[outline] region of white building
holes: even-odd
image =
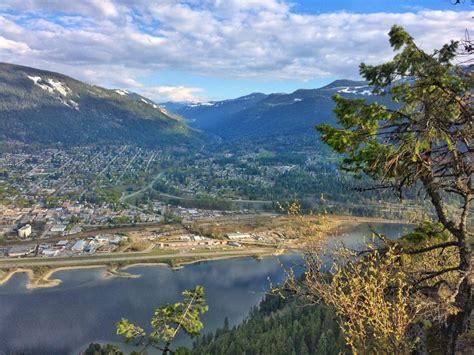
[[[44,249],[42,252],[43,255],[49,257],[53,257],[59,255],[59,250],[53,249]]]
[[[74,252],[82,252],[87,244],[88,243],[84,240],[79,240],[72,246],[71,250]]]
[[[94,239],[99,243],[103,244],[108,242],[109,240],[110,239],[106,236],[100,235],[96,235]]]
[[[21,238],[27,238],[31,235],[32,231],[31,225],[29,224],[27,224],[25,225],[19,229],[18,230],[18,236]]]
[[[229,233],[225,236],[230,240],[237,240],[248,239],[252,238],[252,235],[247,233]]]
[[[109,242],[110,244],[115,245],[119,245],[123,238],[120,236],[114,236]]]
[[[61,240],[57,242],[56,245],[56,246],[60,247],[64,247],[70,242],[67,240]]]
[[[60,224],[53,226],[50,230],[51,233],[64,233],[66,229],[66,226],[61,224]]]

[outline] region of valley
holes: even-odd
[[[158,105],[151,100],[126,90],[112,90],[90,86],[60,74],[2,63],[0,70],[0,93],[26,97],[25,106],[35,107],[42,116],[44,107],[54,106],[68,117],[73,113],[77,124],[91,124],[90,119],[106,119],[102,124],[115,126],[110,132],[96,130],[95,143],[75,139],[70,126],[63,121],[54,128],[56,143],[48,142],[52,131],[34,130],[24,105],[16,107],[11,99],[0,107],[0,113],[31,132],[31,137],[17,135],[21,130],[15,127],[8,131],[0,126],[4,139],[0,146],[0,244],[3,267],[47,264],[49,260],[60,265],[105,263],[145,260],[182,260],[204,248],[206,257],[270,253],[301,247],[282,237],[265,237],[266,233],[272,233],[274,221],[285,221],[284,204],[298,200],[302,212],[323,216],[344,214],[394,220],[417,220],[429,213],[426,201],[411,190],[404,191],[408,198],[401,202],[389,191],[370,191],[359,194],[352,193],[367,182],[338,169],[340,160],[322,145],[313,127],[320,122],[334,122],[332,95],[337,94],[352,98],[386,100],[372,94],[365,82],[338,80],[319,89],[295,91],[289,94],[253,94],[230,100],[196,103],[166,103]],[[264,234],[252,234],[250,242],[232,244],[224,235],[244,230],[248,220],[265,224]],[[129,134],[127,119],[108,109],[121,106],[140,135],[115,138],[112,132]],[[151,131],[138,122],[167,122],[184,129]],[[80,113],[92,106],[89,95],[94,95],[94,114],[85,119]],[[194,228],[206,219],[221,221],[205,227]],[[144,138],[145,132],[154,134],[154,143]],[[231,226],[230,230],[216,228],[216,223]],[[161,234],[170,228],[176,233],[165,237]],[[14,255],[25,259],[12,260]],[[88,136],[85,129],[80,136]]]
[[[353,213],[377,217],[410,219],[420,214],[421,201],[408,200],[403,203],[388,199],[380,203],[381,195],[367,194],[363,202],[350,191],[357,183],[336,170],[336,160],[308,148],[289,153],[269,150],[263,147],[235,150],[206,150],[146,149],[142,147],[124,145],[111,147],[87,146],[64,149],[21,150],[4,153],[0,159],[0,200],[4,206],[0,212],[0,226],[4,240],[18,239],[18,229],[29,224],[33,227],[27,238],[46,239],[52,237],[72,234],[95,227],[107,227],[123,225],[171,222],[175,219],[207,217],[262,211],[280,212],[277,204],[298,199],[305,209],[320,213]],[[335,188],[345,185],[345,189]]]
[[[0,355],[223,355],[474,354],[473,248],[474,154],[474,45],[472,25],[474,1],[424,1],[192,0],[140,1],[106,0],[2,0],[0,10]]]

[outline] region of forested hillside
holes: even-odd
[[[292,136],[306,134],[314,134],[314,125],[321,123],[335,123],[335,117],[333,112],[334,104],[331,97],[337,93],[349,98],[364,98],[371,102],[375,101],[383,103],[389,103],[388,97],[373,95],[370,87],[364,81],[336,80],[330,84],[316,89],[300,89],[288,94],[284,93],[275,93],[268,95],[256,93],[230,100],[177,105],[178,104],[165,104],[166,107],[187,119],[191,126],[227,139],[247,139],[256,140],[264,138],[283,136]]]
[[[104,143],[133,144],[151,146],[156,146],[176,142],[184,143],[198,135],[194,131],[189,129],[181,119],[165,111],[148,98],[123,90],[111,90],[87,84],[61,74],[0,62],[0,137],[31,143],[74,145],[95,143],[99,142]]]
[[[258,308],[253,309],[248,318],[241,324],[230,329],[226,321],[222,328],[213,333],[200,337],[194,344],[191,354],[200,355],[219,355],[223,354],[234,355],[250,354],[273,355],[296,355],[319,354],[335,355],[345,351],[344,343],[337,325],[334,320],[332,313],[322,306],[306,306],[294,300],[286,300],[276,296],[270,295],[263,300]]]

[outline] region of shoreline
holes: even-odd
[[[184,266],[201,262],[223,260],[236,258],[251,257],[261,258],[269,256],[276,256],[298,251],[298,248],[288,246],[281,248],[266,248],[226,252],[218,252],[214,255],[205,252],[201,253],[183,255],[177,254],[150,256],[145,254],[142,258],[135,257],[125,258],[122,257],[108,260],[104,258],[100,260],[94,260],[94,257],[87,259],[81,260],[82,264],[78,263],[77,259],[59,261],[57,266],[39,263],[34,261],[31,265],[20,265],[16,267],[13,265],[0,271],[0,287],[5,284],[17,273],[27,273],[27,278],[26,289],[32,289],[54,287],[61,284],[62,280],[56,278],[52,278],[55,273],[66,270],[104,268],[104,278],[118,277],[127,278],[138,278],[143,275],[127,272],[126,270],[138,266],[164,266],[168,267],[172,270],[178,270],[183,268]],[[373,218],[365,218],[349,216],[338,216],[337,222],[331,231],[326,232],[326,237],[333,238],[357,229],[362,225],[368,223],[400,223],[400,221],[390,221]]]
[[[278,253],[268,253],[254,254],[256,253],[223,255],[215,257],[206,257],[201,259],[184,261],[178,262],[175,266],[162,262],[148,262],[140,261],[122,266],[106,264],[105,263],[90,265],[82,265],[60,266],[48,269],[43,273],[39,273],[32,268],[22,267],[9,271],[3,272],[0,276],[0,287],[8,283],[13,276],[18,273],[23,273],[27,274],[27,281],[24,289],[30,290],[44,288],[49,288],[58,286],[62,283],[62,279],[50,279],[54,274],[61,271],[87,269],[104,269],[104,278],[119,277],[132,279],[141,277],[141,274],[135,274],[123,271],[133,267],[147,266],[154,267],[167,267],[173,270],[177,270],[181,269],[185,266],[202,262],[223,260],[236,258],[255,257],[264,257],[281,255],[286,252],[282,251]]]
[[[38,275],[32,268],[18,268],[14,270],[8,272],[4,272],[5,275],[0,279],[0,286],[2,286],[8,282],[15,274],[19,273],[23,273],[27,275],[27,281],[25,287],[27,289],[48,288],[57,286],[61,284],[63,280],[57,279],[49,279],[54,273],[67,270],[100,268],[107,266],[105,265],[78,265],[76,266],[66,266],[58,267],[50,269],[43,274]]]
[[[117,268],[121,270],[125,270],[134,267],[151,267],[162,266],[170,268],[172,270],[179,270],[184,268],[184,266],[189,265],[196,264],[202,262],[215,261],[231,259],[251,257],[266,257],[283,255],[293,250],[281,249],[280,252],[276,251],[272,253],[249,254],[235,255],[223,255],[215,257],[207,257],[202,259],[179,262],[177,266],[172,266],[166,263],[160,263],[152,262],[148,263],[144,262],[140,262],[126,265],[122,267]],[[132,275],[139,275],[135,274],[129,274]]]
[[[33,270],[24,268],[18,268],[12,271],[2,272],[2,276],[0,279],[0,286],[2,286],[8,282],[16,273],[26,273],[28,276],[29,279],[32,276],[33,272]]]

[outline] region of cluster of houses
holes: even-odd
[[[116,211],[106,206],[96,207],[76,202],[64,201],[60,207],[49,208],[38,206],[26,208],[0,206],[0,236],[11,238],[27,239],[31,237],[37,237],[46,238],[50,236],[64,236],[74,234],[81,232],[84,226],[109,225],[115,218],[123,216],[127,217],[131,221],[137,221],[149,223],[159,222],[163,217],[159,214],[154,212],[148,213],[134,209],[125,209]]]
[[[42,256],[46,257],[65,256],[84,255],[93,254],[97,252],[113,252],[126,237],[118,235],[97,235],[97,236],[84,239],[66,240],[61,240],[55,243],[45,243],[39,244],[19,245],[2,248],[0,250],[0,257],[15,257],[13,258],[32,256]]]

